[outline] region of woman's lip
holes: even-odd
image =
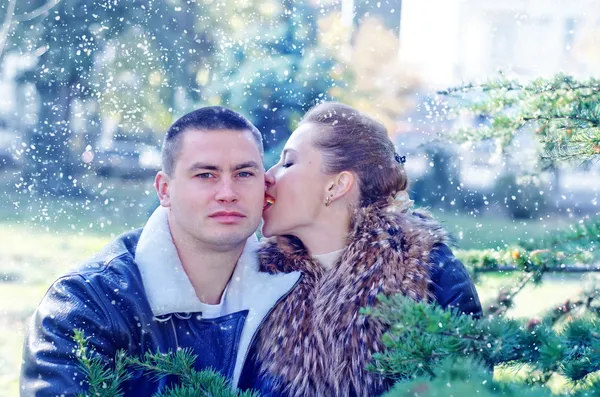
[[[263,206],[263,210],[265,210],[272,206],[275,202],[275,199],[271,196],[267,194],[265,194],[265,196]]]

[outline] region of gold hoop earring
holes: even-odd
[[[327,207],[331,204],[331,200],[330,196],[327,196],[325,200],[325,206]]]

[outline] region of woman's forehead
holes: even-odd
[[[286,143],[285,148],[288,149],[292,149],[296,150],[314,146],[314,141],[318,138],[319,134],[318,127],[313,124],[308,123],[304,123],[299,126],[291,135]]]

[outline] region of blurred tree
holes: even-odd
[[[224,4],[213,8],[214,18],[227,18],[231,23],[223,28],[219,42],[220,50],[216,55],[216,60],[208,85],[203,92],[207,101],[226,105],[246,113],[263,133],[267,150],[281,145],[289,135],[294,124],[310,106],[325,98],[328,90],[337,83],[332,73],[335,62],[317,46],[317,30],[316,19],[319,11],[310,3],[290,0],[260,2],[251,0]]]
[[[488,122],[464,128],[456,132],[453,138],[461,142],[470,142],[491,139],[496,140],[502,150],[510,150],[510,145],[520,131],[529,131],[540,144],[539,163],[542,169],[566,161],[594,161],[600,154],[600,80],[596,78],[576,79],[570,76],[560,74],[550,79],[541,78],[524,83],[502,77],[480,84],[469,84],[440,92],[449,98],[453,107],[451,116],[462,115],[482,118]]]
[[[99,121],[108,114],[116,115],[125,129],[142,130],[149,126],[162,128],[170,123],[169,109],[179,110],[187,97],[197,98],[196,70],[199,61],[208,50],[208,46],[195,28],[195,15],[197,10],[185,2],[143,1],[127,2],[101,1],[83,5],[73,0],[53,1],[34,1],[27,4],[19,3],[12,24],[10,49],[38,56],[37,67],[24,75],[21,82],[34,82],[39,96],[40,107],[37,126],[27,133],[28,140],[26,179],[42,194],[70,194],[78,191],[69,178],[77,175],[81,170],[80,164],[74,155],[71,123],[73,116],[72,109],[76,98],[85,104],[98,101],[102,106],[85,106],[92,113],[82,116],[92,120],[82,142],[95,148],[101,126]],[[136,91],[142,95],[122,95]]]
[[[117,2],[101,1],[84,4],[76,0],[48,1],[35,0],[27,3],[19,3],[13,20],[15,25],[10,34],[11,48],[23,54],[34,54],[37,58],[37,66],[22,76],[21,82],[32,82],[37,90],[40,105],[37,125],[27,132],[27,140],[25,179],[31,190],[41,193],[61,196],[79,191],[74,177],[80,167],[71,150],[71,135],[72,107],[75,100],[79,98],[84,102],[93,101],[97,94],[90,75],[95,56],[101,49],[107,38],[120,32],[120,25],[110,26],[110,22],[124,15],[127,7]]]
[[[121,130],[132,131],[163,130],[172,122],[172,115],[179,115],[203,102],[224,104],[246,113],[265,134],[267,147],[274,147],[289,135],[291,125],[335,83],[331,73],[334,62],[319,51],[315,44],[317,11],[313,5],[290,0],[262,2],[245,1],[232,3],[139,0],[131,2],[103,0],[84,5],[74,0],[44,2],[38,0],[18,6],[13,19],[9,50],[37,55],[37,66],[20,80],[34,83],[40,99],[39,123],[28,132],[27,178],[34,191],[60,195],[73,193],[72,179],[83,169],[73,153],[74,145],[79,153],[88,145],[95,147],[101,120],[109,116],[117,120]],[[89,114],[76,115],[93,120],[85,124],[95,130],[85,130],[83,139],[72,139],[73,106],[78,101]]]
[[[3,54],[7,39],[7,37],[13,24],[12,23],[16,6],[16,0],[10,0],[1,6],[0,7],[0,16],[4,17],[0,20],[2,23],[0,26],[0,61],[2,58],[2,54]]]
[[[401,18],[402,0],[388,0],[378,1],[374,4],[369,0],[355,0],[356,4],[356,14],[360,24],[361,18],[375,17],[379,18],[385,25],[387,29],[389,29],[398,35],[400,26]]]
[[[398,36],[393,29],[387,28],[380,18],[368,16],[363,17],[354,34],[350,31],[353,27],[344,25],[340,14],[334,12],[319,19],[320,44],[337,63],[335,71],[336,77],[345,82],[330,89],[331,96],[373,116],[384,124],[392,137],[396,134],[398,117],[414,106],[412,94],[418,89],[419,80],[400,64],[397,57],[399,44]]]

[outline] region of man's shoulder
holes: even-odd
[[[78,266],[65,276],[90,274],[106,272],[108,270],[116,270],[115,267],[119,267],[125,264],[133,263],[135,256],[135,252],[142,229],[131,230],[116,237],[105,246],[97,253],[83,263]]]
[[[122,305],[129,305],[133,301],[139,301],[141,297],[145,296],[139,271],[134,261],[135,255],[135,249],[141,230],[133,230],[117,237],[109,243],[98,253],[78,267],[54,281],[48,290],[40,306],[51,310],[56,307],[68,306],[72,308],[78,307],[83,310],[85,306],[92,310],[113,305],[118,302]]]
[[[138,269],[134,261],[135,255],[135,251],[142,229],[131,230],[118,236],[111,241],[97,253],[81,264],[75,267],[54,282],[53,287],[61,285],[64,286],[83,283],[89,286],[97,284],[105,284],[109,286],[113,284],[120,284],[128,282],[131,278],[138,279],[140,278]]]

